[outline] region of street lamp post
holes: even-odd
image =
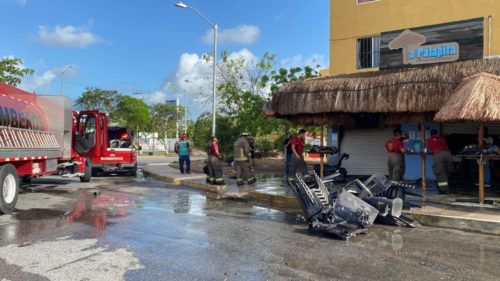
[[[64,95],[64,76],[69,70],[73,68],[74,67],[70,65],[66,67],[61,73],[61,95]]]
[[[217,39],[218,27],[217,23],[213,23],[208,20],[204,15],[195,8],[191,6],[189,6],[182,2],[178,2],[175,6],[179,8],[186,9],[191,9],[206,21],[214,30],[214,52],[213,57],[214,61],[213,62],[213,80],[212,107],[212,136],[216,136],[216,74],[217,52]]]
[[[187,122],[187,106],[186,93],[184,90],[183,94],[184,102],[184,134],[187,134],[188,125]]]
[[[172,82],[167,82],[168,86],[173,86],[182,91],[183,95],[184,113],[184,122],[183,131],[186,135],[187,131],[187,103],[186,90],[182,88],[178,85],[177,84]],[[184,82],[188,82],[190,81],[186,79]],[[177,103],[177,111],[179,105]],[[175,99],[178,101],[178,98]]]

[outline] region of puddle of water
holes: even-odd
[[[127,216],[127,209],[134,206],[136,203],[125,194],[96,193],[95,191],[81,190],[78,193],[78,199],[74,206],[73,210],[65,213],[64,218],[67,223],[82,222],[91,225],[94,229],[94,237],[105,236],[106,231],[106,227],[110,224],[109,219],[123,217]]]
[[[285,181],[286,179],[282,176],[265,176],[263,177],[259,177],[255,185],[257,187],[257,191],[267,194],[286,196],[294,196],[292,190],[286,186]]]

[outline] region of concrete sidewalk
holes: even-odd
[[[180,174],[179,170],[170,167],[168,163],[152,163],[144,166],[143,174],[177,185],[182,185],[205,191],[209,197],[214,198],[221,199],[244,200],[251,201],[257,205],[280,208],[292,213],[301,214],[302,210],[295,196],[290,190],[279,185],[257,183],[256,185],[246,185],[238,187],[235,180],[226,178],[226,185],[216,185],[206,184],[206,174],[193,173],[189,175]],[[432,202],[427,204],[421,208],[414,208],[404,211],[405,214],[412,216],[416,219],[423,225],[437,227],[442,227],[474,232],[489,234],[500,235],[500,206],[488,208],[475,205],[467,206],[454,205],[443,200],[441,204],[434,204],[435,200],[428,200]]]
[[[192,173],[188,175],[184,174],[180,174],[179,170],[174,168],[170,167],[169,163],[154,163],[143,166],[143,174],[177,185],[182,185],[209,192],[208,196],[220,199],[224,199],[243,200],[259,202],[261,204],[280,207],[288,209],[294,210],[298,213],[300,210],[300,206],[296,198],[289,190],[285,190],[269,185],[261,185],[261,184],[237,186],[235,179],[225,178],[225,185],[212,185],[206,183],[206,174]]]

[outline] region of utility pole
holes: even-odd
[[[179,99],[180,98],[176,97],[176,138],[178,141],[179,137],[179,117],[178,119],[179,111]]]
[[[153,143],[152,144],[152,150],[151,155],[154,155],[155,147],[155,136],[156,126],[155,128],[156,122],[155,123],[156,118],[155,116],[155,120],[154,118],[152,122],[153,127],[152,138]]]
[[[214,30],[214,47],[213,60],[213,64],[212,95],[212,136],[216,137],[216,76],[217,54],[217,45],[218,25],[217,23],[213,23],[206,18],[203,14],[194,7],[189,6],[182,2],[177,2],[174,6],[178,8],[185,9],[189,9],[193,10],[196,14],[205,20]]]
[[[67,66],[61,73],[61,95],[64,95],[64,76],[69,70],[73,68],[73,66],[71,65]]]

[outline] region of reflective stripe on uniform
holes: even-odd
[[[245,161],[249,159],[246,157],[244,153],[244,149],[242,148],[240,148],[240,157],[237,159],[242,159],[237,161]]]
[[[448,186],[448,182],[438,182],[438,186]]]

